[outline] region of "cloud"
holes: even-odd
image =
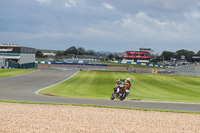
[[[152,18],[142,11],[137,14],[133,15],[128,15],[124,18],[117,21],[110,21],[105,23],[97,24],[99,25],[94,25],[83,30],[83,32],[78,35],[74,35],[73,38],[84,41],[84,40],[91,43],[91,45],[93,40],[96,45],[101,45],[97,47],[107,47],[112,44],[114,44],[112,48],[106,48],[112,50],[119,51],[119,47],[123,51],[127,49],[139,48],[139,46],[144,45],[148,47],[152,47],[154,49],[158,51],[162,50],[165,45],[166,49],[174,51],[183,48],[189,49],[195,46],[196,42],[200,41],[197,37],[193,32],[194,28],[190,28],[193,24],[185,23],[177,23],[173,21],[161,21],[158,19]],[[194,45],[187,45],[192,44]]]
[[[150,47],[156,51],[170,50],[174,51],[183,48],[190,50],[200,50],[200,39],[198,36],[200,33],[200,25],[199,21],[200,17],[199,0],[194,0],[190,1],[184,0],[170,0],[166,1],[154,0],[140,0],[128,1],[114,0],[116,1],[108,0],[95,1],[93,0],[40,0],[7,0],[5,1],[0,1],[0,40],[4,43],[16,43],[20,45],[27,45],[38,48],[61,49],[65,49],[72,45],[85,47],[87,49],[93,49],[97,51],[103,51],[107,50],[112,51],[120,51],[122,52],[128,49],[137,50],[141,45]],[[108,9],[115,9],[109,12]]]
[[[67,7],[71,7],[76,5],[77,3],[77,1],[73,0],[69,0],[69,1],[65,3],[66,8]]]
[[[52,0],[36,0],[41,4],[49,4],[51,1]]]
[[[66,8],[67,7],[71,7],[72,5],[69,3],[65,3]]]
[[[114,8],[111,4],[107,3],[103,3],[103,6],[109,9],[114,9]]]
[[[196,11],[194,9],[191,13],[191,16],[196,19],[200,18],[200,11]]]
[[[76,5],[77,4],[75,0],[69,0],[69,3],[73,4],[71,5]]]

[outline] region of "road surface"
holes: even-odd
[[[78,72],[76,71],[75,71],[53,70],[39,70],[37,71],[21,75],[5,78],[0,79],[0,100],[9,100],[20,101],[31,102],[52,103],[60,103],[79,104],[100,105],[108,106],[127,107],[140,108],[157,109],[166,110],[185,111],[200,112],[200,104],[182,103],[177,103],[157,102],[150,102],[140,101],[128,100],[122,101],[116,100],[112,101],[108,99],[108,100],[96,99],[92,99],[70,98],[58,97],[52,96],[48,96],[38,95],[36,92],[39,90],[50,86],[56,84],[69,78],[76,73]]]

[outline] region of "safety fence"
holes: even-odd
[[[183,66],[175,67],[171,68],[167,68],[168,71],[174,71],[174,75],[189,76],[193,76],[200,77],[200,66],[198,65],[187,65]]]

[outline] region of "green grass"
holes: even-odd
[[[79,106],[93,107],[102,108],[109,108],[120,109],[135,110],[147,111],[151,111],[166,112],[181,113],[185,113],[196,114],[200,114],[200,112],[196,112],[184,111],[176,111],[168,110],[152,109],[139,108],[125,107],[120,107],[110,106],[96,105],[80,104],[75,104],[59,103],[45,103],[31,102],[15,101],[4,100],[0,100],[0,102],[9,103],[13,103],[28,104],[37,104],[52,105],[64,105]]]
[[[3,78],[13,76],[22,74],[30,72],[35,71],[35,69],[0,69],[0,78]]]
[[[110,99],[110,96],[113,91],[113,88],[115,84],[115,80],[120,77],[121,79],[129,77],[132,79],[131,93],[129,95],[126,99],[139,99],[145,101],[158,101],[177,102],[200,103],[200,78],[196,77],[189,77],[164,75],[142,74],[135,74],[123,72],[115,72],[93,71],[90,72],[86,71],[81,71],[72,78],[62,83],[39,92],[41,94],[48,95],[52,95],[64,97],[90,98],[101,99]]]
[[[132,83],[131,92],[127,99],[139,99],[149,101],[162,101],[181,102],[185,102],[200,103],[200,97],[199,99],[200,91],[200,78],[194,77],[169,76],[160,75],[142,74],[133,74],[122,72],[110,72],[90,71],[92,72],[81,71],[76,75],[72,78],[60,84],[50,88],[42,91],[43,94],[48,94],[60,96],[73,97],[90,98],[109,99],[111,94],[112,93],[116,78],[123,78],[132,77]],[[42,104],[65,105],[81,106],[98,107],[109,108],[128,109],[132,110],[155,111],[168,112],[183,113],[200,113],[198,112],[177,111],[150,109],[131,108],[121,107],[117,107],[94,105],[67,104],[45,103],[28,102],[12,101],[0,100],[0,102],[18,103],[31,104]],[[29,72],[36,71],[31,69],[0,69],[0,78],[8,77],[17,75]]]

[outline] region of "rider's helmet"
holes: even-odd
[[[131,81],[131,78],[128,78],[125,80],[130,81]]]

